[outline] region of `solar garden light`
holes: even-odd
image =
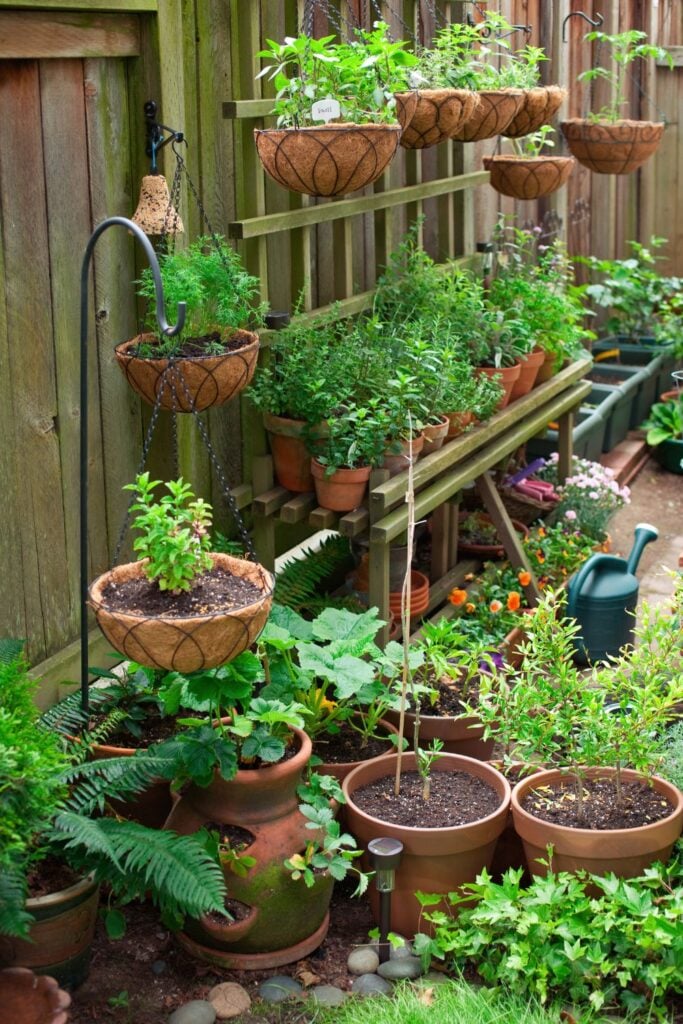
[[[372,869],[375,871],[375,882],[379,897],[380,932],[379,949],[379,958],[381,963],[389,960],[390,956],[388,941],[388,935],[390,930],[391,908],[391,894],[395,887],[395,870],[399,866],[403,850],[403,845],[399,840],[388,837],[382,837],[371,840],[368,844],[368,852]]]

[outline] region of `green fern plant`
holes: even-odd
[[[303,558],[287,563],[276,576],[275,601],[279,604],[299,611],[311,609],[311,602],[315,602],[317,607],[321,598],[320,591],[323,584],[336,574],[348,567],[350,560],[349,544],[347,539],[337,535],[325,539],[317,550],[305,549]],[[325,600],[325,607],[330,603]]]

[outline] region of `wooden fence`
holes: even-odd
[[[313,201],[284,191],[266,178],[257,161],[252,129],[268,121],[268,86],[255,79],[262,40],[296,32],[304,5],[293,0],[27,0],[0,2],[0,475],[3,527],[0,533],[0,633],[27,637],[31,659],[54,681],[74,675],[78,616],[78,279],[81,254],[92,226],[109,214],[132,214],[145,165],[142,105],[150,97],[158,100],[162,122],[184,130],[188,141],[184,156],[212,226],[238,244],[272,309],[289,309],[300,295],[307,310],[360,295],[373,287],[378,272],[408,224],[424,212],[424,246],[439,259],[471,253],[477,242],[488,238],[499,212],[514,213],[529,224],[560,217],[572,252],[623,254],[626,238],[669,237],[670,266],[683,273],[683,209],[678,211],[676,185],[683,145],[676,118],[683,92],[683,72],[651,69],[640,84],[670,122],[661,151],[640,173],[622,181],[577,170],[568,188],[545,201],[517,204],[494,193],[481,169],[481,155],[495,151],[497,141],[464,146],[452,142],[424,152],[401,152],[381,181],[363,193],[338,201]],[[126,507],[122,486],[134,477],[150,412],[131,392],[113,361],[113,345],[136,332],[138,318],[132,282],[140,269],[131,239],[109,231],[96,248],[91,307],[91,346],[90,549],[92,574],[108,567]],[[563,18],[573,10],[603,13],[607,28],[645,27],[659,43],[673,47],[678,63],[683,34],[683,13],[677,0],[505,0],[488,4],[517,24],[531,26],[530,41],[547,47],[544,81],[565,84],[571,91],[566,113],[580,114],[585,100],[574,78],[592,59],[580,19],[570,21],[566,45],[561,40]],[[244,502],[269,486],[265,435],[246,399],[208,414],[209,434]],[[458,0],[393,0],[380,6],[394,34],[428,40],[436,24],[463,17],[473,6]],[[178,433],[181,471],[216,504],[220,523],[225,523],[219,490],[192,423],[181,422]],[[338,0],[327,5],[342,24],[370,24],[381,4],[367,0]],[[173,440],[169,423],[161,424],[151,457],[153,473],[168,478],[173,471]],[[190,238],[204,230],[200,214],[184,185],[181,212]],[[634,84],[635,109],[652,114]],[[164,168],[170,180],[175,162],[166,150]],[[279,541],[285,545],[301,536],[294,528]],[[317,14],[315,30],[326,31],[328,22]]]

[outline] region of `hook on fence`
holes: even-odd
[[[604,17],[598,12],[596,12],[595,19],[590,18],[588,15],[581,11],[575,11],[566,16],[563,20],[562,25],[562,42],[567,43],[566,34],[566,26],[568,21],[572,18],[578,16],[594,28],[598,28],[602,26],[604,22]]]

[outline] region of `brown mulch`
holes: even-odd
[[[673,808],[665,798],[654,789],[639,782],[622,783],[622,798],[618,801],[614,782],[610,779],[585,780],[582,814],[576,790],[572,787],[550,785],[530,792],[525,798],[522,805],[526,811],[543,820],[564,826],[600,830],[637,828],[660,820],[672,813]]]
[[[381,820],[410,827],[439,828],[465,824],[482,819],[495,811],[501,805],[501,798],[489,784],[476,776],[463,772],[449,772],[433,771],[431,777],[429,801],[423,798],[423,781],[417,772],[403,772],[400,793],[396,796],[393,789],[394,782],[393,777],[385,777],[354,791],[353,801],[361,810]]]
[[[179,618],[213,614],[250,605],[263,598],[263,591],[253,583],[220,567],[214,567],[197,578],[190,590],[177,594],[167,591],[161,591],[156,583],[145,578],[133,578],[117,584],[110,581],[103,593],[103,603],[106,609],[152,617]]]

